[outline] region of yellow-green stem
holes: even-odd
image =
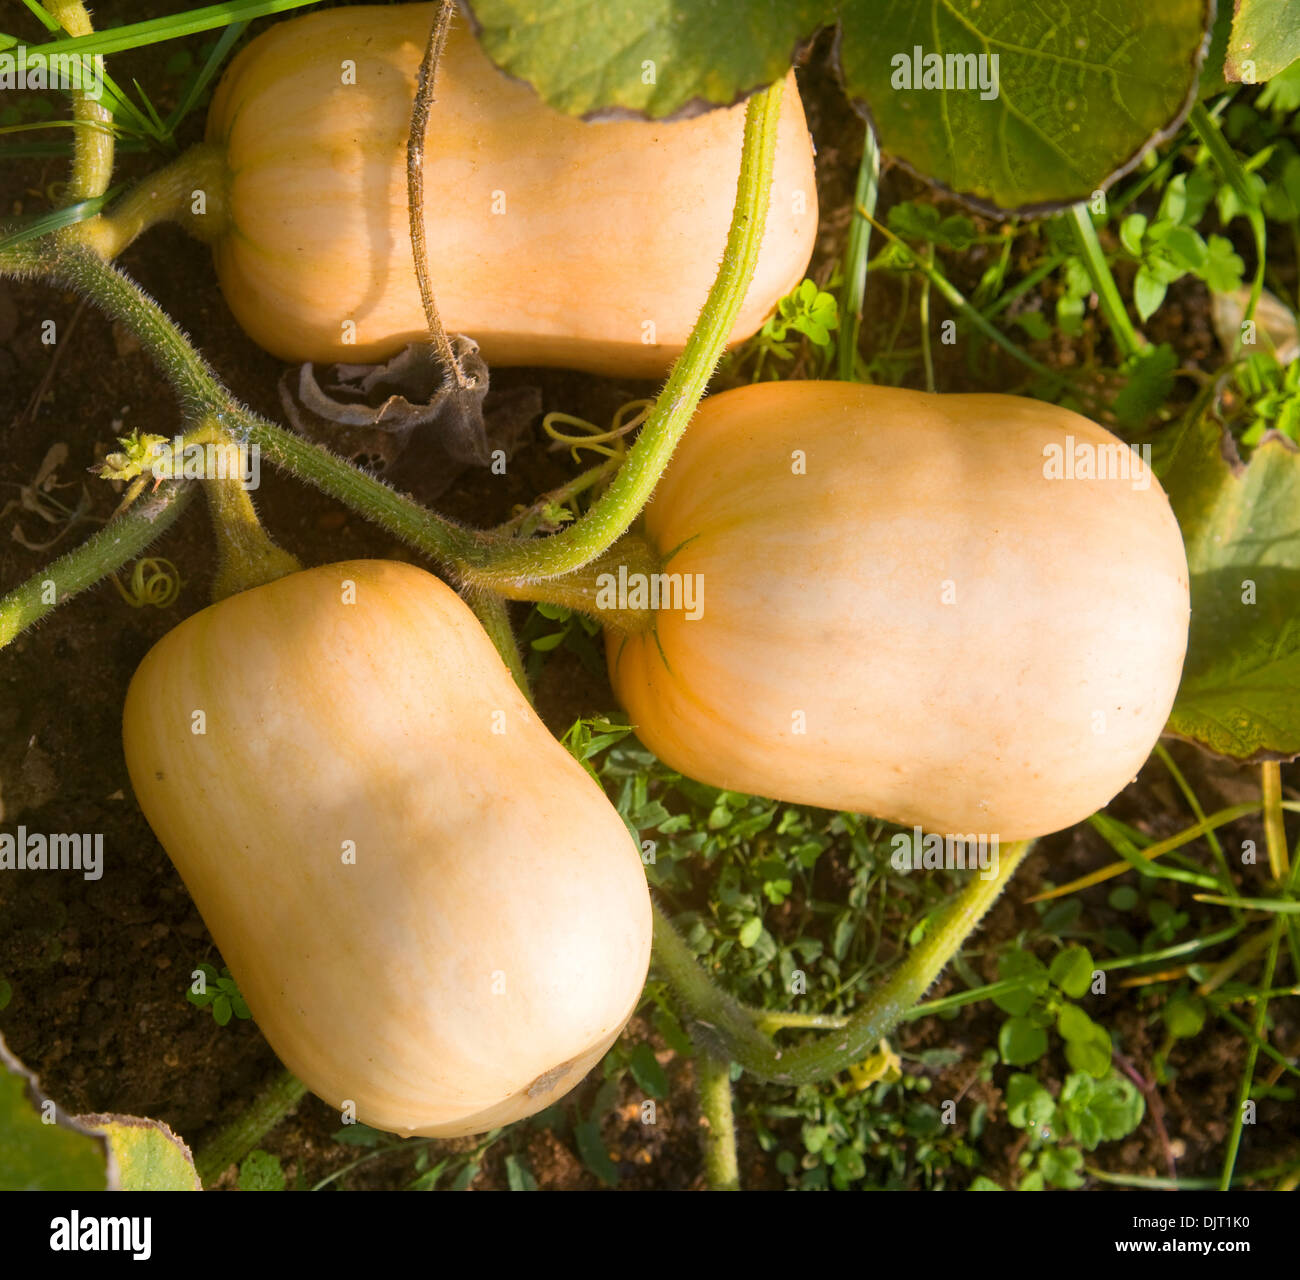
[[[1280,765],[1277,761],[1265,761],[1261,767],[1263,810],[1266,844],[1271,873],[1274,879],[1280,884],[1285,882],[1289,873],[1289,854],[1285,830],[1282,800]]]
[[[206,424],[185,437],[186,444],[212,444],[224,450],[237,451],[240,465],[225,465],[222,474],[209,476],[203,482],[213,524],[218,553],[218,569],[210,592],[214,602],[281,578],[303,568],[297,558],[274,543],[261,524],[243,480],[243,464],[248,446],[236,442],[214,425]]]
[[[70,205],[102,195],[110,185],[114,160],[114,140],[109,128],[112,122],[111,113],[80,89],[73,92],[73,113],[77,126],[74,131],[74,150],[72,172],[63,199],[63,204]],[[45,0],[45,8],[71,37],[90,35],[93,29],[90,18],[81,0]]]
[[[494,644],[516,683],[531,704],[533,698],[516,639],[510,623],[506,601],[499,594],[470,588],[463,595]]]
[[[175,522],[192,497],[194,487],[187,483],[170,483],[105,525],[82,545],[44,567],[0,599],[0,648],[60,605],[134,559]]]
[[[1010,880],[1032,845],[1032,841],[1008,844],[1001,849],[994,876],[973,875],[933,923],[921,942],[911,949],[892,973],[870,992],[843,1029],[791,1049],[780,1049],[756,1025],[763,1012],[746,1008],[710,982],[684,940],[656,905],[654,915],[653,961],[668,980],[690,1024],[692,1037],[718,1055],[732,1059],[758,1078],[772,1083],[800,1085],[824,1079],[861,1060],[921,999]]]
[[[295,1109],[307,1092],[306,1086],[288,1071],[282,1071],[249,1107],[195,1152],[195,1167],[205,1188],[216,1181],[231,1165],[237,1163],[254,1148],[264,1135]]]
[[[704,1125],[703,1141],[707,1184],[711,1191],[739,1191],[740,1187],[730,1065],[725,1059],[705,1050],[696,1059],[699,1098]]]
[[[179,222],[198,239],[211,242],[229,229],[228,172],[223,148],[203,143],[182,154],[176,161],[141,181],[112,205],[111,210],[72,228],[78,238],[104,259],[116,257],[140,234],[163,220]]]

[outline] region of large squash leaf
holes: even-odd
[[[659,118],[731,103],[780,76],[820,27],[840,24],[839,54],[845,87],[855,104],[875,121],[883,148],[908,165],[981,206],[997,211],[1051,208],[1077,201],[1106,186],[1178,123],[1194,98],[1211,10],[1209,0],[1092,0],[1084,6],[1067,0],[635,0],[469,0],[467,5],[488,55],[508,73],[531,82],[548,102],[567,113],[594,118],[640,115]],[[928,88],[912,83],[916,51],[953,58],[948,88]],[[973,68],[966,56],[983,57],[988,88],[997,56],[997,93],[955,86],[955,73]]]
[[[1159,469],[1185,537],[1190,571],[1192,613],[1188,656],[1168,730],[1217,754],[1241,761],[1294,758],[1300,751],[1300,451],[1277,432],[1266,435],[1245,466],[1212,422],[1203,418],[1187,425]]]
[[[116,1187],[116,1168],[105,1137],[72,1119],[41,1092],[36,1078],[10,1051],[0,1035],[0,1190],[51,1190],[100,1191]]]
[[[1225,77],[1231,81],[1258,83],[1276,76],[1300,57],[1300,0],[1237,0],[1225,67]]]
[[[0,1035],[0,1190],[102,1191],[107,1190],[202,1190],[188,1146],[163,1123],[140,1117],[107,1114],[70,1117],[42,1092],[36,1078],[10,1051]]]
[[[76,1117],[79,1123],[104,1135],[108,1140],[117,1162],[121,1189],[129,1191],[200,1191],[202,1187],[188,1145],[164,1123],[149,1118],[112,1114],[97,1114]]]

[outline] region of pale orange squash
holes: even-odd
[[[548,108],[530,87],[497,71],[460,20],[454,22],[440,67],[425,153],[426,238],[434,291],[445,328],[476,338],[489,365],[561,365],[624,376],[659,376],[682,349],[715,277],[735,199],[745,112],[744,104],[676,122],[583,122]],[[330,9],[281,23],[259,36],[231,64],[213,97],[207,139],[225,153],[228,174],[210,215],[224,228],[214,243],[220,285],[239,323],[261,346],[287,361],[377,361],[427,334],[412,263],[405,172],[409,116],[433,5]],[[818,219],[811,144],[792,72],[786,87],[767,227],[756,274],[730,338],[734,343],[756,332],[779,298],[800,282],[811,255]]]
[[[745,387],[704,400],[647,508],[644,528],[670,575],[700,575],[703,616],[661,607],[651,634],[606,633],[612,684],[644,743],[676,770],[716,786],[921,825],[932,832],[1025,838],[1067,827],[1104,805],[1136,775],[1166,722],[1179,682],[1189,623],[1188,569],[1178,526],[1160,486],[1116,437],[1075,413],[1037,401],[1001,395],[944,395],[832,382],[783,382]],[[1051,478],[1053,445],[1101,460],[1130,479]]]
[[[354,561],[307,570],[231,597],[185,620],[149,651],[131,684],[123,716],[126,759],[140,807],[190,890],[261,1031],[287,1066],[333,1107],[354,1105],[356,1119],[395,1133],[446,1136],[480,1132],[541,1110],[573,1087],[613,1043],[639,999],[650,957],[651,905],[636,842],[602,791],[536,718],[471,611],[448,586],[416,567],[386,561]]]

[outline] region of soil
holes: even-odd
[[[191,900],[132,799],[120,745],[120,714],[127,683],[146,650],[180,618],[205,606],[213,567],[211,533],[197,503],[156,549],[180,569],[183,591],[171,609],[129,608],[111,583],[102,584],[19,638],[0,659],[0,801],[5,829],[103,833],[106,865],[102,880],[31,872],[0,877],[0,976],[13,987],[0,1030],[50,1094],[71,1112],[117,1112],[157,1117],[198,1147],[276,1074],[278,1063],[252,1022],[220,1026],[184,999],[192,968],[220,958]],[[173,435],[178,419],[169,389],[131,339],[75,297],[40,285],[0,284],[0,420],[6,427],[0,466],[0,506],[33,478],[52,444],[67,445],[55,496],[81,514],[75,523],[49,526],[28,512],[11,513],[0,530],[0,589],[19,583],[110,516],[118,495],[86,472],[127,429]],[[276,388],[283,367],[238,330],[217,287],[207,249],[166,226],[129,248],[120,264],[156,297],[242,399],[271,418],[282,418]],[[602,1139],[627,1188],[695,1188],[703,1185],[692,1063],[677,1058],[638,1018],[627,1035],[653,1042],[672,1086],[654,1127],[639,1122],[640,1095],[628,1077],[603,1122]],[[1242,1038],[1213,1024],[1169,1059],[1177,1078],[1158,1092],[1181,1176],[1216,1175],[1244,1057]],[[812,275],[824,281],[844,244],[862,131],[832,80],[822,40],[800,74],[818,155],[823,224]],[[267,472],[256,503],[273,537],[309,564],[362,556],[415,558],[390,537],[314,490]],[[468,470],[437,498],[440,511],[470,524],[492,525],[571,474],[535,424],[504,478]],[[982,951],[1039,924],[1026,900],[1048,874],[1057,884],[1111,860],[1097,834],[1082,827],[1043,841],[978,935]],[[259,1145],[282,1158],[292,1185],[312,1185],[356,1160],[358,1151],[333,1141],[338,1115],[311,1096]],[[537,387],[543,406],[606,422],[616,407],[654,387],[553,371],[494,372],[492,397],[520,387]],[[552,731],[615,705],[610,690],[561,649],[550,660],[537,687],[538,708]],[[542,1189],[595,1188],[599,1183],[579,1157],[568,1123],[527,1127],[509,1148],[524,1157]],[[998,1011],[981,1004],[952,1022],[925,1021],[903,1028],[893,1043],[907,1054],[946,1044],[973,1062],[997,1038]],[[1185,807],[1160,767],[1151,767],[1111,810],[1146,832],[1167,834],[1187,823]],[[1161,314],[1162,338],[1193,365],[1217,359],[1204,289],[1188,285]],[[1147,1080],[1162,1036],[1149,1002],[1132,992],[1107,999],[1105,1020],[1128,1059]],[[1018,387],[1023,373],[996,351],[936,347],[939,385],[948,390]],[[1264,1101],[1244,1140],[1238,1169],[1261,1168],[1295,1156],[1295,1120],[1280,1101]],[[4,163],[4,216],[42,212],[65,164],[55,159]],[[1174,746],[1207,810],[1257,792],[1257,776]],[[983,1171],[1006,1184],[1020,1133],[1006,1124],[996,1086],[975,1085],[992,1110],[982,1142]],[[1164,1175],[1168,1149],[1149,1119],[1132,1138],[1106,1152],[1108,1170],[1146,1176]],[[416,1175],[413,1154],[399,1150],[346,1175],[348,1188],[402,1187]],[[870,351],[901,303],[897,283],[884,275],[871,278],[863,348]],[[136,77],[168,108],[164,52],[146,50],[114,62],[121,83]],[[1052,340],[1031,349],[1057,367],[1116,360],[1100,327],[1095,351]],[[784,1186],[772,1160],[742,1131],[742,1170],[747,1187]],[[911,175],[886,166],[880,211],[899,199],[935,198]],[[1271,1041],[1292,1059],[1300,1052],[1295,1002],[1281,1002]],[[1118,923],[1103,887],[1084,892],[1080,930]],[[142,19],[172,10],[167,4],[103,0],[96,18]],[[948,262],[960,289],[973,289],[992,252],[978,249]],[[934,1072],[934,1097],[952,1097],[971,1084],[969,1064]],[[472,1186],[506,1186],[505,1143],[491,1150]],[[442,477],[399,468],[391,478],[413,493],[442,488]],[[145,156],[124,157],[118,178],[136,177],[152,167]],[[593,1077],[574,1096],[584,1116],[601,1083]],[[28,550],[11,532],[39,543],[59,534],[50,549]],[[53,320],[60,340],[43,346],[40,326]],[[1245,823],[1223,837],[1263,839]],[[200,114],[180,141],[198,140]],[[948,315],[936,299],[935,326]],[[1027,305],[1051,306],[1040,292]],[[740,1103],[757,1094],[742,1083]]]

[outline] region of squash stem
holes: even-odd
[[[110,521],[82,545],[49,564],[0,599],[0,648],[78,593],[123,567],[163,534],[185,510],[194,494],[194,486],[184,483],[168,483],[151,496]]]
[[[653,955],[656,964],[666,976],[690,1022],[692,1033],[720,1055],[728,1056],[758,1078],[771,1083],[801,1085],[823,1080],[862,1060],[922,998],[1006,886],[1032,846],[1032,841],[1010,843],[1002,848],[994,876],[986,880],[982,874],[973,875],[919,943],[852,1016],[842,1030],[809,1041],[793,1049],[781,1050],[758,1028],[767,1011],[747,1009],[714,985],[662,911],[655,906]]]
[[[462,528],[424,508],[343,459],[246,409],[228,392],[207,363],[154,300],[118,268],[84,246],[23,242],[0,252],[0,273],[22,278],[44,278],[77,290],[132,332],[169,381],[193,420],[206,417],[222,426],[234,439],[259,447],[263,459],[304,480],[367,517],[428,556],[455,569],[466,561],[471,546],[486,535]]]
[[[295,1109],[307,1092],[306,1086],[288,1071],[282,1071],[245,1111],[220,1130],[195,1153],[195,1166],[204,1187],[211,1186],[230,1166],[243,1158],[270,1131]]]
[[[706,1050],[696,1058],[700,1107],[705,1124],[704,1141],[706,1177],[709,1189],[713,1191],[739,1191],[740,1187],[730,1063]]]
[[[111,211],[75,225],[74,234],[102,258],[111,259],[119,254],[142,233],[162,221],[177,221],[199,240],[212,241],[229,230],[228,173],[222,149],[212,144],[200,144],[186,151],[171,164],[142,180],[113,204]]]
[[[211,514],[218,553],[218,569],[210,592],[214,603],[301,570],[301,563],[292,554],[279,547],[266,532],[257,515],[244,480],[249,446],[232,439],[209,420],[183,437],[185,450],[195,446],[205,450],[204,490]]]
[[[636,534],[629,534],[584,566],[563,576],[532,581],[508,581],[498,584],[497,591],[506,598],[560,605],[590,616],[609,629],[626,634],[641,633],[652,629],[657,611],[649,607],[648,588],[664,569],[662,559],[646,539]]]
[[[531,705],[534,701],[513,629],[510,623],[506,600],[500,595],[485,590],[471,589],[464,593],[466,600],[490,638],[517,685]]]
[[[783,85],[781,81],[752,96],[748,105],[737,197],[722,264],[701,315],[623,467],[585,516],[547,539],[520,539],[497,532],[467,530],[423,508],[341,458],[260,417],[237,402],[162,309],[137,284],[85,245],[24,242],[0,252],[0,274],[45,278],[75,288],[130,330],[169,379],[191,421],[210,419],[237,441],[260,448],[262,457],[354,509],[452,570],[462,585],[490,589],[513,598],[541,598],[527,593],[539,580],[568,574],[606,552],[641,512],[697,406],[732,328],[755,269],[767,216]]]

